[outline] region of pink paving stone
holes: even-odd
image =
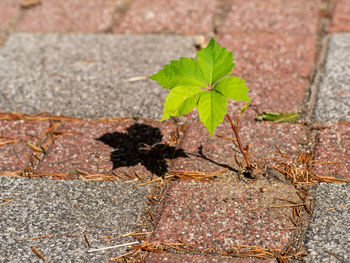
[[[240,258],[233,258],[213,256],[192,255],[176,254],[165,253],[161,254],[153,253],[149,253],[145,260],[146,263],[161,263],[165,262],[174,263],[174,262],[179,263],[260,263],[277,262],[274,260],[262,260],[258,259]]]
[[[142,176],[146,177],[159,166],[165,168],[168,164],[169,156],[164,156],[171,153],[171,147],[163,150],[163,155],[160,156],[159,152],[170,139],[176,128],[174,124],[160,123],[136,123],[132,121],[110,122],[107,123],[94,121],[77,121],[73,122],[63,122],[59,128],[64,134],[56,138],[55,143],[48,149],[48,154],[40,164],[38,168],[39,172],[65,173],[72,174],[76,168],[89,173],[108,173],[112,169],[123,176],[125,172],[134,176],[134,169]]]
[[[49,0],[42,0],[40,5],[26,11],[24,16],[16,26],[15,31],[22,32],[44,32],[42,33],[51,32],[101,32],[106,29],[110,25],[114,8],[113,1],[109,0],[104,1],[98,0],[69,0],[65,1]]]
[[[4,171],[8,172],[22,170],[29,164],[31,154],[33,150],[25,143],[28,141],[37,146],[44,134],[49,125],[48,121],[35,121],[25,122],[20,120],[16,121],[0,120],[0,171]],[[1,145],[1,142],[12,141],[13,139],[16,143],[12,143]]]
[[[133,3],[124,18],[122,22],[114,31],[118,33],[153,33],[166,32],[186,34],[191,34],[208,33],[212,31],[213,17],[219,0],[194,0],[190,1],[184,0],[138,0]]]
[[[190,158],[179,158],[175,160],[172,167],[177,170],[183,170],[207,172],[213,172],[227,167],[238,168],[235,159],[236,154],[238,159],[242,160],[241,154],[236,146],[228,138],[233,138],[234,134],[226,117],[223,123],[216,129],[212,138],[210,137],[208,132],[201,122],[191,123],[180,145]],[[297,156],[299,152],[299,143],[308,143],[307,139],[306,132],[301,125],[282,123],[278,124],[269,122],[254,122],[251,118],[251,114],[243,117],[241,121],[240,135],[243,146],[249,142],[251,158],[261,166],[274,164],[270,159],[277,156],[274,154],[278,152],[277,147],[285,154],[290,156],[290,160]]]
[[[231,8],[223,25],[218,30],[225,33],[234,32],[263,32],[286,33],[308,34],[317,32],[318,18],[318,13],[321,0],[310,0],[306,1],[302,0],[289,1],[281,0],[269,0],[269,1],[253,0],[249,1],[233,1]]]
[[[8,24],[15,15],[19,12],[20,8],[20,0],[1,0],[0,3],[0,30],[7,26]]]
[[[250,89],[249,96],[252,102],[251,106],[255,108],[260,113],[268,111],[271,112],[300,112],[302,107],[303,99],[303,91],[307,84],[305,79],[295,76],[269,76],[264,75],[260,76],[241,76],[246,82],[247,87]]]
[[[329,31],[332,32],[350,32],[350,0],[336,0],[335,2],[334,0],[335,6],[335,7],[331,23],[330,24]]]
[[[234,58],[236,63],[234,73],[238,75],[276,75],[284,76],[287,75],[299,75],[302,77],[308,77],[313,66],[316,35],[299,35],[281,34],[259,33],[232,33],[230,34],[219,34],[217,38],[221,45],[225,46],[229,50],[233,51]]]
[[[293,226],[288,217],[292,214],[290,208],[270,208],[282,204],[276,197],[297,201],[298,199],[293,186],[289,184],[275,181],[257,185],[252,182],[246,182],[239,180],[226,181],[218,179],[214,181],[207,182],[177,180],[166,190],[160,211],[162,212],[151,240],[153,242],[162,242],[167,243],[176,242],[180,239],[199,249],[211,249],[215,252],[232,251],[233,247],[239,245],[258,246],[271,249],[283,249],[287,247],[291,232],[285,229]],[[262,185],[268,190],[263,193],[258,190]]]
[[[350,123],[332,123],[327,128],[323,129],[319,132],[319,141],[316,147],[315,158],[316,162],[340,162],[340,164],[315,165],[314,171],[319,175],[333,176],[337,177],[346,178],[350,178]]]

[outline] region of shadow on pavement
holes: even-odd
[[[107,133],[96,139],[116,149],[111,154],[110,158],[113,164],[113,169],[127,166],[127,167],[136,165],[139,163],[145,167],[150,172],[159,176],[163,176],[167,171],[168,167],[167,160],[174,159],[180,157],[187,157],[186,153],[181,149],[177,149],[161,142],[163,137],[159,129],[145,124],[133,124],[127,128],[127,133],[114,132],[112,133]]]

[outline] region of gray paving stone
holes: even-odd
[[[325,262],[329,263],[350,262],[350,184],[330,184],[322,183],[317,187],[315,195],[316,197],[315,205],[312,217],[312,221],[307,232],[307,240],[305,246],[309,253],[306,259],[307,262]],[[327,210],[327,209],[334,208],[336,209]]]
[[[323,78],[318,90],[317,99],[314,116],[316,120],[321,121],[337,120],[346,121],[350,120],[350,33],[340,33],[332,35],[327,55]]]
[[[126,252],[126,248],[120,248],[88,253],[88,249],[106,247],[136,241],[130,237],[118,238],[109,243],[104,242],[105,238],[101,236],[111,236],[116,237],[120,235],[139,230],[141,217],[144,213],[146,196],[145,189],[133,187],[129,184],[118,182],[93,182],[19,178],[0,177],[0,226],[0,262],[42,262],[31,249],[32,246],[43,255],[48,262],[103,262]],[[57,234],[50,237],[20,241],[19,239],[38,237],[51,234]],[[89,248],[83,236],[85,234],[93,247]],[[2,199],[14,200],[7,203]]]
[[[61,115],[67,115],[85,118],[92,118],[133,115],[159,119],[163,109],[163,101],[167,91],[159,86],[156,82],[146,79],[130,81],[131,78],[148,76],[156,72],[171,60],[177,59],[181,56],[191,56],[195,54],[194,37],[166,35],[138,35],[68,34],[64,35],[54,34],[22,34],[18,33],[11,36],[4,46],[0,48],[0,111],[15,111],[27,113],[46,112]]]

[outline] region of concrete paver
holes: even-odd
[[[103,32],[110,25],[115,7],[113,1],[109,0],[105,1],[85,1],[71,0],[59,2],[52,0],[47,0],[43,1],[39,1],[42,3],[26,11],[24,16],[15,27],[15,31],[20,32],[38,32],[42,33],[69,32]]]
[[[313,212],[312,220],[307,233],[306,249],[308,250],[309,254],[306,258],[306,262],[349,262],[350,260],[350,206],[350,184],[330,184],[322,183],[317,187],[315,195],[316,200]]]
[[[75,35],[41,34],[13,34],[0,51],[0,110],[5,111],[16,111],[29,113],[42,112],[47,112],[59,115],[67,115],[86,118],[110,117],[132,115],[158,119],[161,115],[163,101],[167,91],[145,77],[153,74],[172,59],[177,59],[181,56],[190,56],[194,54],[194,39],[190,37],[149,35],[143,36],[121,35],[88,35],[79,34]]]
[[[145,210],[146,188],[135,188],[129,184],[121,182],[91,182],[20,178],[13,178],[0,176],[0,185],[1,209],[0,216],[0,241],[1,245],[0,262],[37,262],[41,259],[31,250],[32,246],[49,262],[102,262],[126,252],[126,247],[88,253],[90,249],[106,247],[136,241],[131,236],[122,238],[117,236],[140,230],[140,222]],[[91,248],[85,240],[84,235],[88,238]],[[52,236],[36,239],[35,238],[48,235]],[[12,200],[6,204],[3,199]]]
[[[346,33],[338,33],[331,36],[328,52],[321,84],[318,88],[317,99],[314,114],[314,119],[318,121],[350,121],[350,61],[348,58],[350,55],[350,34]]]
[[[198,34],[209,33],[213,31],[213,19],[219,0],[195,0],[191,1],[181,0],[169,0],[165,2],[161,0],[140,0],[133,2],[120,25],[119,24],[115,30],[116,33],[165,33],[192,34]]]
[[[45,132],[46,129],[49,128],[49,122],[45,121],[41,122],[31,121],[33,122],[15,121],[0,120],[0,172],[4,171],[9,172],[17,171],[22,170],[29,164],[31,153],[32,155],[33,150],[27,145],[27,141],[34,145],[39,146],[40,140]]]

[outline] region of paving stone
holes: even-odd
[[[213,17],[219,1],[217,0],[195,0],[191,1],[181,0],[170,0],[166,1],[158,0],[140,0],[133,3],[126,14],[122,22],[114,31],[118,33],[157,33],[162,32],[184,34],[191,34],[210,33],[213,29]]]
[[[148,35],[138,36],[127,35],[53,34],[13,34],[0,51],[0,111],[14,111],[30,113],[42,112],[88,118],[110,117],[131,115],[159,119],[163,109],[163,101],[168,91],[162,88],[155,82],[144,78],[161,69],[163,65],[182,56],[189,57],[195,53],[193,37]]]
[[[25,122],[21,120],[17,121],[0,120],[0,172],[3,171],[9,172],[23,170],[29,163],[32,150],[26,143],[28,141],[35,145],[38,145],[46,130],[49,126],[49,122],[45,121],[37,121]]]
[[[246,81],[246,86],[250,89],[249,94],[251,101],[251,107],[254,107],[259,113],[266,112],[301,112],[303,101],[303,91],[307,84],[307,80],[296,76],[282,76],[284,77],[263,75],[259,76],[246,76],[242,75],[241,77]]]
[[[219,42],[233,52],[236,64],[235,69],[236,74],[246,75],[250,74],[267,75],[265,74],[282,76],[295,74],[305,78],[309,75],[312,68],[314,59],[315,35],[291,35],[263,33],[257,33],[242,33],[220,34],[217,36]]]
[[[165,192],[161,208],[162,213],[151,241],[167,243],[176,242],[180,239],[199,249],[214,249],[214,251],[231,251],[235,245],[257,246],[274,249],[286,249],[290,236],[290,230],[285,229],[292,227],[289,217],[291,213],[291,208],[271,208],[272,206],[281,205],[281,201],[276,200],[275,197],[279,197],[294,201],[298,200],[293,186],[284,182],[273,180],[260,180],[256,182],[246,182],[228,174],[226,179],[223,174],[222,177],[213,182],[183,181],[175,181]],[[262,188],[268,189],[263,193],[258,189]]]
[[[306,258],[306,262],[329,262],[333,263],[340,262],[350,262],[350,238],[349,234],[350,230],[350,184],[330,184],[322,183],[317,186],[315,194],[316,198],[311,222],[308,229],[306,242],[304,247],[308,250],[308,255]]]
[[[281,229],[290,227],[289,216],[291,211],[271,208],[275,204],[277,196],[292,200],[296,200],[295,188],[268,168],[267,174],[256,181],[248,182],[238,179],[234,171],[237,167],[234,155],[238,153],[233,143],[224,137],[228,136],[233,137],[228,122],[223,122],[214,134],[213,138],[209,137],[208,133],[200,123],[191,123],[179,147],[183,148],[188,157],[176,159],[173,163],[171,169],[176,170],[212,172],[225,168],[232,169],[213,182],[176,181],[166,191],[161,208],[162,213],[152,240],[162,242],[175,242],[180,239],[194,246],[205,249],[212,248],[219,250],[230,249],[234,245],[251,245],[281,249],[285,248],[291,235],[288,231]],[[304,140],[305,135],[302,128],[296,125],[286,124],[256,123],[250,120],[243,124],[241,130],[241,136],[244,143],[249,142],[251,147],[251,154],[259,164],[265,164],[272,161],[267,158],[274,156],[271,152],[277,152],[276,147],[277,145],[283,153],[294,157],[298,150],[298,142]],[[260,188],[266,188],[267,192],[261,193]],[[223,138],[215,137],[219,135]]]
[[[315,165],[314,170],[317,174],[321,175],[348,178],[350,178],[350,165],[349,161],[350,151],[350,123],[329,123],[325,128],[320,130],[319,135],[319,141],[316,147],[315,156],[316,162],[337,162],[341,164]]]
[[[332,34],[330,43],[322,80],[318,88],[316,104],[314,115],[314,119],[318,121],[338,121],[336,120],[346,121],[350,121],[350,61],[348,58],[350,55],[350,34],[346,33]]]
[[[5,28],[14,16],[18,13],[20,5],[21,0],[4,0],[0,1],[0,30]]]
[[[227,33],[238,32],[264,32],[285,33],[308,34],[317,32],[318,14],[320,4],[320,0],[312,0],[306,2],[302,0],[291,1],[277,0],[267,1],[253,0],[251,1],[234,1],[225,21],[222,26],[218,28],[218,31]]]
[[[18,32],[38,32],[42,33],[47,32],[57,32],[61,33],[66,32],[102,32],[109,26],[112,21],[112,17],[114,10],[114,3],[110,0],[104,1],[92,0],[88,1],[74,0],[62,1],[58,2],[54,0],[43,0],[40,5],[38,5],[26,11],[24,17],[20,20],[15,29]]]
[[[350,1],[348,0],[336,0],[338,1],[333,1],[335,4],[334,12],[333,13],[332,20],[329,27],[329,31],[332,32],[350,32],[350,15],[349,17],[350,11]]]
[[[174,161],[173,166],[180,170],[184,170],[208,172],[216,171],[225,167],[229,167],[234,169],[238,168],[236,164],[235,157],[242,159],[241,154],[238,149],[229,138],[235,138],[228,120],[225,118],[215,131],[213,137],[211,138],[206,128],[199,122],[191,123],[180,145],[180,146],[189,157],[184,158],[180,157]],[[275,157],[274,153],[278,152],[277,147],[285,154],[292,158],[296,156],[299,150],[298,143],[307,143],[307,137],[303,127],[298,125],[290,124],[275,124],[268,122],[254,122],[251,118],[250,116],[243,116],[240,126],[240,136],[243,145],[249,144],[251,157],[255,162],[263,166],[272,162],[270,158]],[[230,110],[228,112],[235,112]]]
[[[144,213],[147,188],[137,188],[122,182],[95,182],[73,181],[40,179],[0,177],[0,196],[4,199],[13,200],[7,203],[2,202],[0,217],[0,262],[39,262],[40,260],[31,249],[33,247],[43,255],[47,262],[103,262],[126,252],[126,247],[99,251],[89,253],[87,250],[91,249],[111,246],[136,241],[131,237],[117,238],[120,235],[140,230],[139,223]],[[102,236],[111,236],[115,239],[109,242]],[[91,244],[90,248],[84,238],[84,233]],[[35,238],[47,235],[51,236],[35,239]],[[19,240],[34,238],[30,240]]]
[[[187,263],[222,263],[253,263],[257,262],[260,263],[275,262],[275,260],[262,260],[258,259],[238,258],[232,258],[212,256],[191,255],[175,254],[168,254],[170,253],[163,254],[149,253],[145,260],[145,262],[154,263],[168,262]]]
[[[56,139],[54,144],[47,150],[47,155],[39,165],[38,170],[44,173],[54,173],[75,174],[75,170],[78,169],[93,174],[102,173],[109,174],[110,169],[123,176],[127,173],[132,176],[136,176],[134,170],[142,177],[147,177],[153,174],[162,175],[166,172],[169,162],[172,157],[185,156],[181,150],[177,150],[172,146],[166,147],[176,129],[175,124],[138,122],[127,120],[124,121],[104,123],[93,121],[88,121],[63,122],[58,129],[64,133]]]

